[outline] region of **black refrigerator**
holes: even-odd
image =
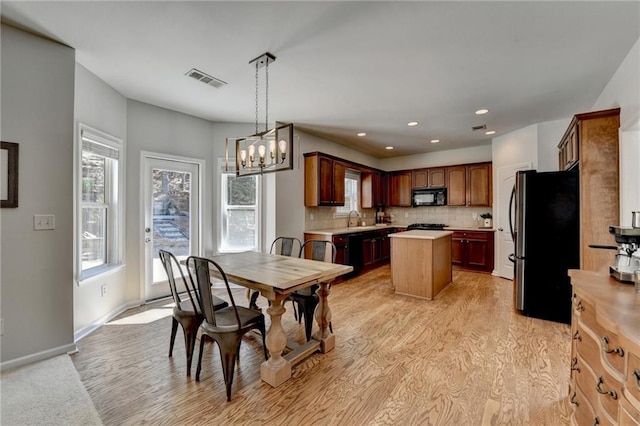
[[[538,172],[529,170],[517,172],[509,210],[511,232],[514,242],[514,253],[509,257],[514,263],[514,300],[515,308],[527,316],[569,324],[571,320],[572,293],[568,269],[579,269],[579,183],[577,171],[549,172]]]

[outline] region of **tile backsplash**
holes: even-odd
[[[449,226],[468,227],[473,228],[483,226],[485,221],[478,215],[489,212],[493,214],[492,207],[451,207],[445,206],[411,208],[391,207],[385,209],[386,215],[393,215],[392,224],[402,226],[414,223],[443,223]],[[316,207],[312,208],[306,207],[305,230],[342,228],[347,226],[347,216],[335,216],[336,208],[328,207]],[[375,209],[362,209],[360,213],[361,219],[369,225],[375,224]]]

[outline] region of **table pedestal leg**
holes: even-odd
[[[319,331],[313,335],[315,339],[320,341],[320,348],[323,353],[331,351],[335,346],[335,338],[334,334],[330,332],[329,327],[331,320],[331,311],[328,302],[328,296],[331,292],[329,283],[321,283],[316,292],[319,297],[319,304],[315,313],[315,318],[319,326]]]
[[[276,297],[276,300],[271,300],[271,305],[267,308],[267,312],[270,316],[271,324],[266,336],[266,344],[269,354],[269,359],[261,364],[261,379],[275,388],[287,380],[291,377],[291,363],[282,357],[282,353],[286,346],[287,338],[281,323],[281,317],[286,310],[282,305],[283,297]]]

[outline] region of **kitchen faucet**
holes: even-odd
[[[347,226],[350,227],[351,227],[351,214],[354,213],[355,213],[358,219],[360,219],[360,217],[359,213],[355,210],[351,210],[349,213],[348,218],[348,222]],[[357,220],[356,225],[357,226],[359,221],[360,220]]]

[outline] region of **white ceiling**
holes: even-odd
[[[269,68],[269,119],[288,123],[380,158],[489,144],[492,137],[470,129],[483,123],[498,136],[535,123],[570,117],[591,107],[640,34],[640,2],[575,2],[363,2],[257,2],[179,1],[43,2],[1,1],[2,21],[33,30],[75,48],[77,61],[128,98],[216,121],[255,123],[255,70],[248,62],[266,51],[278,57]],[[219,90],[183,75],[193,67],[229,83]],[[491,111],[483,116],[475,116],[474,111],[485,106]],[[421,122],[417,127],[406,126],[412,119]],[[264,121],[264,105],[261,99],[260,122]],[[354,135],[363,130],[368,135],[361,139]],[[389,144],[397,147],[391,152],[383,148]],[[265,74],[260,71],[262,93]],[[435,138],[442,140],[437,145],[428,142]]]

